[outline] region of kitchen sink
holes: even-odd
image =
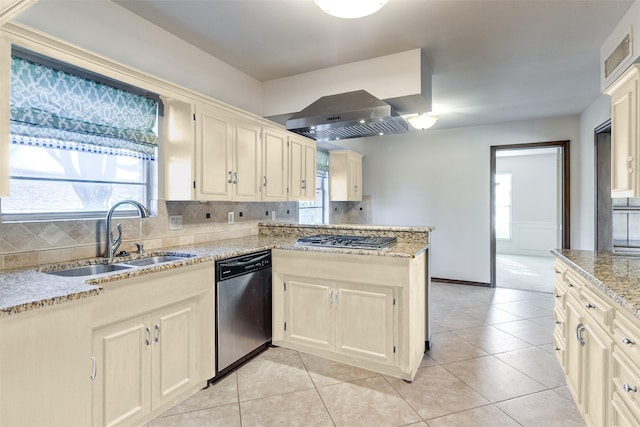
[[[95,265],[91,265],[60,270],[47,272],[49,274],[61,276],[72,277],[89,276],[106,273],[120,271],[129,269],[133,268],[133,266],[121,264],[99,264]]]
[[[145,258],[141,258],[128,261],[124,262],[123,264],[135,266],[145,266],[157,264],[174,261],[183,260],[187,258],[193,257],[193,255],[160,255],[158,256],[153,256]]]

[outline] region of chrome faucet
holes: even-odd
[[[117,224],[118,235],[114,240],[111,228],[111,222],[112,216],[116,208],[122,205],[127,204],[133,205],[138,211],[140,218],[145,218],[150,216],[146,207],[140,203],[134,200],[123,200],[113,205],[106,216],[107,246],[106,257],[113,258],[122,241],[122,224]]]

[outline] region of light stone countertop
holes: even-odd
[[[99,295],[110,282],[168,270],[181,267],[243,255],[263,250],[278,249],[349,254],[359,255],[410,258],[417,256],[429,247],[429,233],[434,229],[430,227],[407,227],[334,225],[314,226],[280,223],[268,223],[259,225],[259,234],[254,236],[216,241],[194,245],[181,246],[146,252],[142,257],[172,254],[190,254],[195,256],[183,260],[141,267],[136,267],[126,270],[87,277],[65,277],[47,274],[44,272],[58,269],[105,263],[105,258],[97,258],[65,263],[60,263],[28,269],[0,272],[0,317],[6,316],[91,296]],[[335,233],[347,234],[351,234],[384,236],[395,235],[399,241],[391,247],[380,250],[312,247],[295,245],[296,238],[305,235]],[[134,255],[127,257],[118,258],[116,262],[121,263],[142,256]]]
[[[581,250],[558,249],[550,251],[581,276],[594,285],[617,304],[625,309],[631,314],[640,319],[640,257],[632,255],[622,255],[609,252],[600,252]]]

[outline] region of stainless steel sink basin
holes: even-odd
[[[138,266],[145,266],[175,261],[182,260],[192,257],[191,255],[186,255],[182,256],[176,255],[161,255],[144,258],[136,259],[123,262],[127,265]]]
[[[125,270],[133,268],[133,266],[120,264],[98,264],[96,265],[91,265],[54,271],[46,272],[49,274],[61,276],[71,277],[90,276],[100,274]]]

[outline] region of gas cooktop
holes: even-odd
[[[396,243],[397,239],[394,237],[358,236],[338,235],[328,234],[326,235],[319,235],[307,236],[299,238],[296,243],[297,245],[310,246],[332,247],[347,248],[370,249],[382,249],[390,246]]]

